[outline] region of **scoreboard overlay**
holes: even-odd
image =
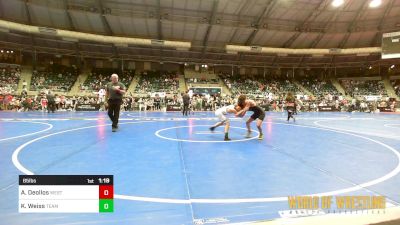
[[[19,175],[19,204],[18,208],[20,213],[105,213],[114,211],[114,201],[113,175]]]

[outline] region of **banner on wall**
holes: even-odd
[[[166,111],[181,111],[181,106],[179,105],[172,105],[168,104],[167,107]]]
[[[100,104],[77,104],[76,107],[76,111],[99,111],[100,109]]]
[[[321,112],[328,112],[339,111],[333,106],[318,106],[318,111]]]
[[[367,101],[378,101],[382,99],[382,96],[380,95],[367,95],[369,96],[364,96],[364,99]]]
[[[157,94],[160,96],[158,97],[165,98],[166,94],[165,92],[153,92],[152,94],[151,92],[151,97],[156,97]]]
[[[208,94],[210,95],[221,94],[222,90],[222,88],[220,87],[192,87],[188,90],[192,90],[193,92],[193,94],[199,94],[203,95]]]

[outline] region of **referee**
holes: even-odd
[[[190,101],[190,96],[188,94],[189,91],[186,91],[186,93],[183,93],[182,97],[183,103],[183,116],[188,116],[189,107]]]
[[[112,122],[112,132],[116,132],[118,128],[118,123],[121,105],[122,103],[122,98],[126,91],[126,88],[124,84],[118,81],[118,75],[116,74],[112,74],[111,77],[111,82],[107,83],[106,88],[106,97],[108,105],[108,115],[110,118]]]
[[[55,102],[55,97],[51,91],[49,89],[48,91],[48,95],[47,93],[46,97],[48,101],[48,105],[47,110],[48,108],[48,113],[50,113],[50,110],[53,114],[55,111],[55,107],[56,109]]]

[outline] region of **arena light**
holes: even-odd
[[[10,51],[6,51],[7,55],[9,52]]]
[[[372,0],[369,5],[369,7],[374,8],[379,7],[381,5],[382,1],[380,0]]]
[[[0,52],[3,53],[5,51],[1,50]]]
[[[344,4],[344,0],[333,0],[332,5],[334,7],[338,7]]]
[[[390,69],[391,69],[395,68],[395,65],[391,65]]]
[[[12,49],[10,52],[13,53]]]

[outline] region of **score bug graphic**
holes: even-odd
[[[114,206],[113,202],[114,196],[113,179],[113,175],[20,175],[19,182],[19,213],[57,213],[61,212],[68,213],[109,213],[114,211]]]

